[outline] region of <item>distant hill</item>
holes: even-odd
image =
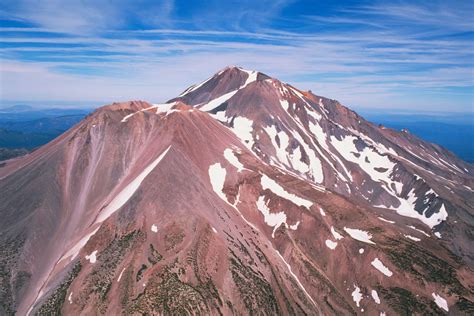
[[[26,154],[30,152],[27,149],[23,148],[16,149],[0,148],[0,167],[1,165],[1,161],[7,160],[13,158],[25,155]]]
[[[32,107],[28,105],[16,105],[6,108],[0,109],[0,147],[4,149],[5,156],[11,158],[10,155],[20,153],[16,151],[7,154],[6,150],[16,149],[31,150],[45,144],[64,132],[81,120],[92,110],[88,109],[40,109]]]
[[[16,121],[10,122],[8,121],[4,122],[0,121],[0,128],[6,129],[10,131],[16,131],[24,133],[38,133],[59,135],[84,118],[85,114],[74,114],[72,115],[68,115],[53,117],[47,117],[29,121]]]
[[[17,131],[8,130],[0,127],[0,147],[9,148],[11,149],[16,148],[23,148],[32,149],[39,146],[45,144],[56,137],[58,134],[31,133],[25,133]]]

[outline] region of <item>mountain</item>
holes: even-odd
[[[0,280],[0,314],[213,314],[444,314],[472,314],[474,307],[473,239],[474,167],[442,148],[424,141],[409,133],[376,126],[335,101],[303,91],[264,74],[235,67],[228,67],[164,104],[152,104],[142,101],[116,103],[100,108],[60,136],[27,156],[7,161],[0,169]]]

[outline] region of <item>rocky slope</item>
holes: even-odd
[[[0,314],[187,314],[410,314],[471,314],[474,307],[473,241],[474,168],[440,147],[425,142],[409,134],[375,126],[337,102],[302,91],[260,73],[229,67],[165,104],[151,104],[140,101],[113,104],[99,109],[60,137],[27,156],[9,161],[0,169],[0,303]]]

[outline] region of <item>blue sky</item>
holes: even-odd
[[[474,112],[474,7],[471,1],[292,1],[285,0],[221,1],[165,1],[13,0],[3,0],[0,9],[0,102],[0,106],[12,104],[97,106],[115,101],[139,99],[155,102],[163,102],[177,95],[190,85],[203,80],[227,65],[236,65],[261,71],[303,89],[338,100],[354,109],[371,108],[421,111]]]

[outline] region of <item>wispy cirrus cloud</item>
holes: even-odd
[[[231,64],[259,70],[322,95],[337,99],[352,107],[423,108],[430,106],[435,110],[444,110],[449,103],[450,110],[473,111],[473,23],[465,17],[473,12],[472,5],[462,3],[448,6],[440,2],[432,4],[400,2],[395,4],[382,2],[366,4],[362,6],[316,4],[297,1],[213,3],[191,7],[177,1],[165,1],[151,4],[144,1],[94,2],[74,1],[61,7],[59,2],[47,1],[36,14],[33,8],[25,9],[31,2],[22,0],[18,6],[12,1],[0,16],[7,21],[17,21],[1,28],[0,83],[2,102],[29,101],[108,102],[131,99],[145,99],[156,103],[173,97],[189,85],[202,80],[219,69]]]
[[[102,32],[110,30],[127,28],[137,20],[141,20],[143,24],[156,25],[164,25],[171,21],[171,14],[174,7],[174,0],[150,1],[139,0],[131,1],[118,0],[114,1],[100,0],[70,0],[66,2],[59,0],[5,0],[3,4],[4,8],[0,16],[5,18],[23,22],[28,25],[37,26],[53,31],[66,33],[79,34],[98,34]]]
[[[413,31],[413,27],[425,33],[427,26],[446,33],[454,30],[464,32],[473,32],[474,23],[472,16],[474,8],[474,4],[469,1],[454,1],[448,2],[442,1],[418,2],[398,2],[390,3],[380,2],[372,4],[368,4],[353,8],[347,8],[340,11],[353,14],[357,17],[353,20],[360,20],[360,17],[370,16],[376,19],[383,18],[384,25],[395,25],[404,28],[409,29]]]

